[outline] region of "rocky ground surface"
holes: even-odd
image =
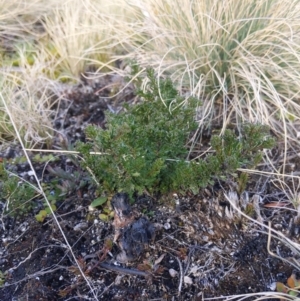
[[[175,192],[169,195],[161,196],[136,195],[134,204],[128,209],[138,215],[130,223],[143,217],[143,222],[126,231],[120,226],[121,232],[116,240],[116,208],[107,203],[105,207],[91,208],[90,204],[95,198],[96,189],[83,179],[88,175],[78,164],[78,157],[58,152],[53,160],[45,162],[33,160],[35,169],[41,182],[47,187],[56,180],[66,193],[56,201],[56,216],[61,229],[50,214],[40,223],[34,217],[43,207],[43,197],[37,196],[31,201],[32,207],[25,215],[7,213],[11,200],[3,198],[1,202],[0,239],[0,300],[34,301],[61,300],[194,300],[240,294],[274,291],[274,282],[279,281],[285,283],[296,268],[290,263],[299,259],[297,254],[282,241],[273,237],[268,245],[268,231],[258,221],[266,225],[271,221],[272,227],[294,242],[299,244],[299,233],[297,214],[286,191],[270,176],[250,177],[245,192],[240,196],[233,181],[219,182],[200,191],[198,195],[181,195]],[[118,75],[110,75],[97,80],[82,79],[80,84],[65,89],[58,111],[53,118],[53,125],[57,131],[51,147],[56,150],[69,149],[78,140],[85,141],[84,129],[89,122],[105,129],[105,115],[108,110],[118,114],[123,102],[132,103],[136,101],[132,86],[127,86],[117,96],[110,98],[113,87],[126,85]],[[28,181],[34,183],[28,162],[13,163],[22,153],[17,145],[1,151],[1,160],[5,160],[7,169]],[[228,201],[228,196],[245,213],[252,215],[252,221],[237,213]],[[296,170],[299,163],[298,156],[290,152],[289,164]],[[149,235],[145,239],[140,230],[146,223]],[[280,149],[272,151],[280,163]],[[73,254],[68,250],[62,231],[70,244]],[[73,256],[74,255],[85,277],[81,274]],[[126,247],[126,239],[136,242]],[[120,260],[122,252],[126,252],[126,260]],[[262,165],[260,169],[268,171],[268,165]],[[103,219],[103,212],[109,215],[107,220]],[[290,182],[290,188],[298,183]],[[31,153],[31,159],[37,154]]]

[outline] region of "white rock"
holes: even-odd
[[[164,228],[167,230],[169,230],[171,227],[170,222],[169,224],[168,222],[164,224]]]
[[[75,225],[73,229],[75,230],[73,231],[80,231],[84,230],[88,228],[88,224],[85,222],[81,222],[79,223],[76,225]]]
[[[276,282],[272,282],[269,286],[269,289],[273,291],[277,290],[276,289]]]
[[[170,270],[169,268],[169,272],[170,276],[174,278],[175,277],[178,275],[178,272],[175,270],[171,268]]]
[[[192,278],[188,276],[184,276],[184,282],[185,284],[192,285],[193,283],[193,282]]]

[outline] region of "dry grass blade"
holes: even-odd
[[[284,258],[280,257],[270,250],[270,245],[272,237],[280,241],[284,245],[288,247],[295,255],[295,257],[299,256],[300,252],[300,245],[294,242],[288,238],[280,232],[275,230],[271,227],[271,223],[267,226],[260,221],[252,218],[247,215],[238,208],[235,203],[231,198],[230,194],[226,195],[225,193],[225,198],[230,204],[233,209],[234,210],[247,219],[251,222],[260,226],[261,228],[266,230],[265,234],[268,234],[268,242],[267,246],[269,254],[293,266],[296,270],[300,270],[300,266],[298,260],[291,258],[288,260]],[[240,295],[227,296],[225,300],[247,300],[249,297],[252,300],[263,300],[271,298],[279,298],[282,300],[294,300],[295,298],[293,296],[276,292],[263,292],[265,293],[260,293]],[[216,300],[220,298],[207,298],[207,300]]]
[[[152,0],[142,1],[130,1],[132,6],[137,8],[135,21],[123,26],[124,30],[119,41],[131,52],[126,57],[134,58],[142,66],[151,66],[155,68],[159,75],[170,74],[173,80],[179,85],[204,100],[201,123],[205,125],[221,115],[224,123],[232,121],[238,122],[242,121],[268,123],[276,133],[286,139],[295,139],[296,132],[295,127],[300,115],[299,95],[300,87],[300,45],[299,40],[300,24],[299,20],[300,6],[298,1],[256,1],[248,0],[241,2],[235,0],[223,1],[210,1],[206,0],[194,1],[187,0],[163,1]]]
[[[53,133],[51,121],[51,108],[58,99],[57,96],[53,98],[53,88],[56,83],[48,81],[42,73],[45,67],[45,62],[39,61],[38,55],[36,57],[37,63],[33,65],[28,64],[25,54],[20,49],[20,62],[25,63],[17,68],[3,68],[1,76],[1,95],[9,109],[14,119],[15,124],[22,137],[22,141],[28,146],[34,147],[34,146],[46,144],[50,145]],[[0,101],[1,140],[14,140],[15,136],[15,132],[12,126],[11,121],[8,117],[7,111],[2,101]]]
[[[77,266],[80,273],[84,280],[87,284],[96,301],[98,299],[95,293],[95,290],[90,282],[85,275],[76,257],[72,250],[71,246],[56,216],[46,195],[36,174],[31,161],[23,143],[19,131],[14,122],[13,117],[8,106],[7,105],[5,100],[0,93],[0,97],[2,101],[9,118],[16,133],[16,135],[21,145],[28,163],[32,171],[37,184],[37,189],[39,192],[43,197],[46,202],[55,222],[57,225],[64,239],[65,243]]]
[[[11,47],[11,42],[19,39],[24,40],[25,37],[30,39],[34,36],[41,34],[40,28],[38,24],[43,15],[47,14],[51,9],[55,5],[60,2],[56,0],[47,1],[41,0],[22,1],[14,0],[10,1],[0,0],[0,37],[3,38],[2,45],[0,46],[6,46]]]
[[[287,294],[274,292],[262,292],[260,293],[242,294],[238,295],[226,296],[211,298],[203,298],[203,300],[208,300],[206,301],[213,300],[239,301],[246,300],[253,300],[257,301],[274,299],[291,301],[293,300],[297,300],[297,298]]]

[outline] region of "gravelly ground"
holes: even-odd
[[[66,195],[57,202],[56,216],[89,283],[90,287],[80,274],[72,256],[66,247],[64,239],[53,218],[49,216],[41,223],[37,222],[34,216],[42,207],[42,198],[38,197],[33,200],[34,206],[26,216],[15,218],[9,216],[3,212],[6,200],[1,200],[2,207],[0,253],[0,271],[6,275],[3,285],[0,289],[0,300],[93,300],[97,299],[102,300],[202,300],[203,298],[269,291],[275,281],[285,282],[293,271],[293,267],[268,253],[267,248],[268,237],[264,228],[240,216],[231,209],[232,215],[228,214],[230,206],[224,194],[235,191],[232,182],[223,182],[199,191],[198,195],[172,195],[151,197],[147,196],[137,196],[133,209],[145,216],[157,227],[155,238],[137,260],[123,265],[115,261],[120,249],[115,243],[109,253],[105,251],[106,242],[113,240],[114,232],[111,219],[105,222],[98,218],[103,209],[91,211],[89,205],[95,197],[95,189],[87,185],[80,186],[80,180],[87,175],[79,166],[74,158],[61,154],[56,161],[45,163],[38,162],[33,163],[43,183],[49,183],[61,175],[60,184],[65,185],[72,183]],[[123,81],[117,74],[97,80],[84,80],[78,85],[66,89],[57,114],[53,122],[55,128],[58,132],[53,141],[53,148],[58,149],[71,145],[77,140],[85,140],[83,129],[91,122],[105,128],[105,110],[118,112],[123,102],[132,102],[136,99],[131,85],[116,97],[109,98],[113,86],[125,86]],[[236,197],[241,201],[247,197],[249,206],[258,206],[259,210],[253,213],[254,220],[261,219],[266,226],[270,220],[275,229],[294,241],[299,243],[299,229],[295,219],[296,214],[291,204],[280,207],[272,207],[272,204],[285,204],[288,200],[286,193],[274,185],[273,179],[253,176],[249,180],[245,194]],[[275,254],[289,260],[298,256],[277,239],[272,239],[270,247]],[[30,169],[27,163],[21,163],[16,166],[9,161],[6,166],[25,179],[31,181]],[[18,146],[3,151],[1,157],[14,157],[20,154]],[[78,172],[79,176],[71,181],[67,179],[61,171],[71,174]],[[298,166],[297,155],[290,163]],[[107,270],[100,262],[111,264]]]

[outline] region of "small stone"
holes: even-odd
[[[123,275],[117,275],[116,280],[115,278],[115,283],[113,284],[117,285],[121,285],[122,281],[122,278],[125,276]]]
[[[164,224],[164,228],[167,230],[169,230],[171,227],[170,222],[169,224],[168,222]]]
[[[97,209],[91,206],[88,206],[88,211],[91,212],[95,211]]]
[[[169,268],[169,273],[172,278],[176,277],[178,274],[179,273],[175,270],[171,268],[170,270]]]
[[[192,285],[193,283],[193,282],[192,278],[188,276],[184,276],[184,282],[185,284]]]
[[[79,223],[76,225],[75,225],[73,229],[75,230],[73,231],[80,231],[84,230],[88,228],[88,224],[85,222],[81,222]]]
[[[276,282],[272,282],[269,286],[269,288],[271,291],[275,291],[276,289]]]
[[[190,271],[191,274],[195,275],[199,269],[199,267],[197,266],[193,266]]]

